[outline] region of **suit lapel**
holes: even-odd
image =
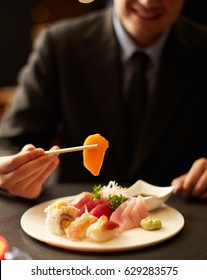
[[[104,130],[105,137],[107,137],[110,143],[111,150],[116,152],[117,160],[122,161],[125,157],[124,152],[126,132],[125,127],[125,119],[123,107],[121,87],[121,69],[119,61],[118,44],[113,31],[111,10],[108,11],[100,27],[91,37],[90,32],[83,37],[83,43],[80,52],[81,67],[82,67],[84,76],[91,95],[97,111],[95,115],[100,117],[100,130]]]
[[[160,72],[156,89],[154,93],[151,109],[147,113],[139,143],[137,145],[133,160],[129,172],[129,176],[133,176],[147,158],[151,151],[156,148],[156,145],[159,139],[163,134],[165,130],[176,115],[178,108],[185,102],[185,98],[188,93],[188,90],[191,85],[190,81],[195,79],[197,66],[193,70],[191,65],[195,65],[195,61],[193,62],[192,54],[184,48],[182,46],[179,41],[171,40],[170,37],[164,51],[161,64]]]

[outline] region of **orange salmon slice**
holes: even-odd
[[[105,154],[106,151],[109,146],[109,143],[104,137],[97,133],[89,136],[85,139],[84,144],[85,145],[98,144],[98,148],[88,149],[83,150],[83,163],[86,169],[88,169],[94,176],[98,176],[100,173],[100,172],[103,162]]]

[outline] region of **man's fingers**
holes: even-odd
[[[182,175],[181,176],[174,179],[171,183],[171,185],[175,187],[173,192],[176,194],[181,192],[183,188],[183,183],[185,179],[186,175],[186,174]]]
[[[55,169],[58,166],[59,160],[57,157],[56,160],[53,161],[43,168],[39,169],[35,174],[33,174],[26,178],[20,181],[15,183],[9,190],[13,195],[19,196],[30,199],[34,199],[34,198],[38,197],[42,190],[42,186],[46,180],[51,174]]]
[[[26,151],[23,153],[20,152],[19,154],[12,156],[5,157],[1,158],[1,162],[0,167],[1,173],[8,173],[13,171],[20,167],[20,166],[37,158],[43,155],[44,155],[44,150],[38,148],[32,151]]]
[[[195,161],[190,170],[187,174],[184,183],[184,189],[186,186],[186,188],[190,185],[195,185],[205,170],[206,168],[206,159],[202,158],[196,161]]]
[[[201,158],[197,160],[196,160],[189,171],[189,172],[173,180],[172,183],[175,187],[174,193],[177,193],[182,192],[183,195],[186,196],[192,195],[196,197],[200,197],[204,198],[206,197],[207,183],[207,162],[206,158]]]
[[[19,182],[29,178],[31,176],[33,176],[40,171],[46,169],[51,163],[59,161],[56,155],[47,156],[49,155],[44,155],[36,158],[22,165],[16,169],[8,173],[4,174],[1,175],[1,187],[3,188],[9,186],[14,186],[14,182],[16,184]]]
[[[197,160],[196,160],[192,166],[190,170],[187,174],[183,183],[183,189],[186,196],[187,194],[187,196],[191,194],[195,188],[206,169],[206,160],[205,158],[201,158]]]
[[[39,175],[31,184],[27,189],[26,193],[27,195],[28,193],[27,198],[34,198],[38,197],[41,191],[42,190],[35,187],[41,185],[42,186],[47,179],[52,173],[56,168],[58,165],[59,161],[57,158],[57,160],[53,162],[40,174]]]
[[[194,188],[192,192],[192,195],[196,197],[204,196],[202,195],[205,193],[207,189],[207,170],[205,170],[199,179]]]
[[[32,144],[28,144],[24,146],[20,152],[20,154],[23,150],[23,152],[26,151],[32,151],[37,148]]]

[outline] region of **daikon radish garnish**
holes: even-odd
[[[109,143],[104,137],[97,133],[89,136],[85,139],[84,145],[98,144],[98,147],[96,148],[91,149],[83,150],[83,163],[86,169],[88,169],[94,176],[98,176],[100,172],[103,162],[105,154],[106,151],[109,146]]]

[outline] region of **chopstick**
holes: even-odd
[[[51,155],[54,154],[59,154],[73,152],[80,151],[86,149],[93,149],[98,147],[98,144],[90,144],[92,145],[87,145],[74,147],[59,149],[55,150],[51,150],[45,151],[45,154]]]

